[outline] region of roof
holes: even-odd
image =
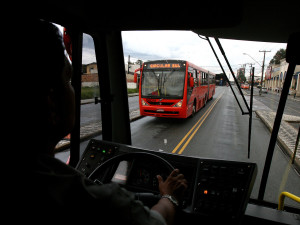
[[[130,3],[123,1],[116,4],[115,2],[100,2],[88,0],[80,1],[63,1],[54,0],[50,1],[43,1],[43,4],[24,3],[24,7],[20,7],[24,15],[34,15],[38,17],[47,19],[65,26],[76,25],[77,28],[87,33],[91,33],[102,30],[191,30],[202,35],[213,37],[245,40],[286,43],[289,35],[296,31],[300,32],[300,24],[299,13],[300,5],[299,1],[289,0],[284,1],[272,0],[223,0],[188,2],[190,1],[165,3],[145,2],[139,4],[139,8],[135,7]]]

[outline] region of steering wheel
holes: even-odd
[[[121,161],[128,161],[139,160],[143,159],[148,161],[152,161],[155,166],[155,162],[156,162],[163,166],[169,174],[174,170],[174,167],[167,161],[161,157],[157,155],[151,153],[141,152],[134,152],[132,153],[126,153],[115,156],[109,159],[99,166],[90,174],[89,179],[93,180],[94,181],[98,179],[103,173],[106,169],[114,165],[118,165]],[[157,201],[160,197],[151,193],[135,193],[136,199],[140,200],[146,205],[152,204]],[[111,181],[113,175],[114,175],[116,169],[110,175],[106,175],[105,181]]]

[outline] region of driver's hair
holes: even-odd
[[[65,64],[65,52],[62,36],[57,26],[43,20],[35,19],[24,19],[23,21],[19,21],[15,24],[15,28],[10,35],[12,36],[10,43],[13,47],[15,63],[14,74],[9,78],[14,85],[14,93],[11,101],[12,107],[9,108],[17,114],[12,120],[13,123],[11,127],[16,127],[17,138],[22,138],[25,146],[29,146],[42,148],[48,131],[48,117],[49,111],[47,99],[48,95],[51,90],[57,90],[55,95],[59,96],[60,88],[64,84],[62,78],[62,74]],[[23,153],[25,149],[18,149]],[[25,153],[28,154],[29,150]]]
[[[62,36],[58,28],[53,24],[43,20],[35,20],[31,19],[26,25],[27,35],[20,35],[20,39],[17,44],[19,50],[18,57],[21,61],[22,65],[26,66],[24,69],[25,73],[19,76],[26,76],[26,85],[35,86],[40,91],[47,90],[47,88],[53,88],[58,85],[61,78],[61,74],[63,70],[65,64],[64,57],[64,47],[63,43]]]

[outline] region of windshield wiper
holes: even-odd
[[[218,62],[222,70],[222,71],[226,78],[227,83],[228,83],[235,98],[242,113],[242,115],[248,114],[250,113],[250,109],[242,91],[241,90],[240,86],[228,61],[226,55],[218,38],[215,38],[215,40],[228,66],[238,88],[241,95],[248,110],[248,112],[244,112],[243,108],[242,108],[240,103],[235,93],[229,80],[221,63],[208,37],[201,37],[201,35],[197,35],[202,39],[207,40]],[[252,114],[252,111],[251,112]]]
[[[173,70],[175,69],[171,70],[169,74],[166,74],[165,71],[162,71],[161,79],[160,82],[161,80],[160,85],[161,83],[160,88],[160,92],[162,88],[163,90],[165,85],[165,84],[168,79],[175,70]],[[160,94],[161,96],[161,91]]]
[[[247,102],[241,89],[239,85],[232,69],[224,51],[220,42],[218,38],[214,38],[228,66],[233,77],[238,88],[246,106],[248,110],[248,112],[244,112],[238,99],[234,91],[222,65],[208,37],[207,36],[204,38],[199,35],[198,35],[200,38],[208,41],[211,48],[222,70],[225,75],[227,81],[236,100],[242,112],[242,115],[249,114],[249,118],[248,137],[248,158],[250,158],[250,145],[251,141],[252,123],[252,108],[253,102],[252,104],[253,98],[253,93],[254,73],[254,66],[252,69],[252,77],[251,92],[250,103],[250,107],[249,107]]]
[[[258,200],[263,201],[267,182],[272,160],[274,151],[281,122],[287,98],[293,75],[296,65],[300,65],[300,46],[299,42],[300,34],[299,32],[291,35],[288,41],[287,49],[286,60],[289,64],[286,76],[276,114],[270,140],[261,180],[258,196]],[[239,86],[237,85],[248,109],[250,114],[249,126],[248,147],[248,158],[250,154],[251,123],[252,113],[253,86],[253,76],[252,78],[252,88],[250,102],[250,108],[248,105],[243,95]],[[208,41],[215,55],[224,74],[239,105],[240,105],[233,90],[226,74],[212,46],[210,42],[208,37],[203,38],[199,35],[197,36]],[[227,63],[234,78],[237,84],[237,81],[229,64],[218,38],[215,39]],[[254,68],[252,68],[252,74],[254,74]]]

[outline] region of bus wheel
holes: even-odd
[[[191,118],[195,116],[196,112],[196,102],[194,102],[193,106],[192,115],[191,113]]]
[[[214,94],[214,90],[211,97],[209,100],[212,100],[215,93]]]

